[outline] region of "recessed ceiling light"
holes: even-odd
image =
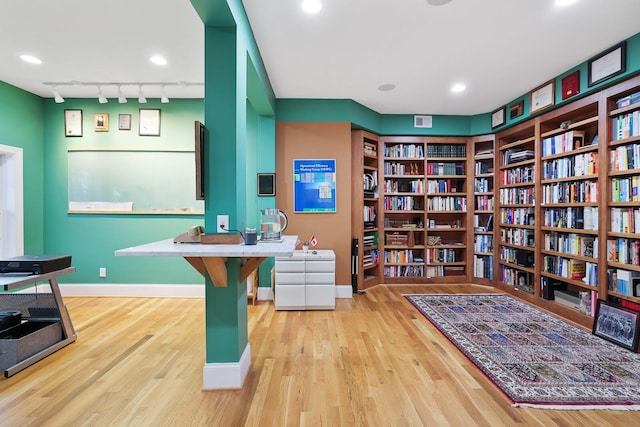
[[[444,5],[452,1],[450,0],[427,0],[428,3],[433,6],[439,6]]]
[[[391,83],[386,83],[388,84],[384,84],[378,87],[378,90],[383,91],[390,91],[396,88],[396,85]]]
[[[321,0],[303,0],[302,5],[303,10],[308,13],[313,14],[317,13],[322,9],[322,5],[320,1]]]
[[[562,7],[567,6],[571,4],[576,2],[576,0],[556,0],[555,2],[555,6]]]
[[[150,59],[150,61],[157,65],[167,65],[167,61],[164,57],[157,55],[156,56],[152,56]]]
[[[464,91],[466,88],[466,86],[464,84],[460,83],[453,85],[451,89],[452,92],[457,93]]]
[[[31,55],[21,55],[20,57],[23,61],[34,64],[41,64],[42,62],[41,60]]]

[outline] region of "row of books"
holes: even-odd
[[[532,160],[535,156],[535,152],[532,150],[527,150],[507,149],[502,154],[502,164],[505,165],[516,163],[527,160]]]
[[[493,256],[488,256],[474,255],[474,277],[488,279],[493,280]]]
[[[632,144],[621,145],[611,150],[609,161],[610,171],[622,171],[640,168],[640,144],[636,143]]]
[[[424,158],[424,149],[423,145],[411,144],[399,144],[395,145],[384,145],[384,157],[391,158]]]
[[[467,212],[467,201],[466,197],[458,196],[435,196],[433,197],[429,197],[427,201],[427,207],[429,211],[456,211]]]
[[[573,280],[582,280],[586,275],[586,261],[572,258],[567,258],[560,256],[545,255],[543,258],[543,271],[552,274]]]
[[[375,207],[366,205],[363,207],[364,221],[367,222],[371,222],[375,221],[376,217],[376,211]]]
[[[640,135],[640,110],[635,110],[635,111],[617,116],[617,117],[612,118],[611,123],[612,134],[613,140],[620,140],[631,137]]]
[[[466,145],[462,144],[454,145],[448,145],[436,144],[432,145],[427,145],[427,157],[447,157],[466,158]]]
[[[598,202],[599,181],[595,180],[585,180],[587,181],[561,182],[543,185],[542,190],[542,203],[581,203]]]
[[[495,205],[493,196],[485,195],[478,195],[480,196],[476,196],[476,201],[475,208],[476,210],[487,211],[491,211],[493,210]]]
[[[398,180],[393,179],[389,180],[384,180],[384,193],[397,193],[401,192],[423,194],[424,192],[424,181],[420,179],[416,180]]]
[[[436,266],[427,266],[426,273],[426,277],[430,278],[434,277],[455,276],[460,276],[465,274],[465,266],[450,266],[438,265]]]
[[[532,165],[524,166],[512,169],[505,169],[501,171],[500,176],[502,185],[509,185],[527,183],[533,183],[535,179],[535,169]]]
[[[531,294],[534,292],[532,278],[530,273],[502,265],[500,273],[500,280],[504,283],[510,286],[514,287],[514,289],[521,290]]]
[[[489,252],[493,251],[493,235],[474,235],[474,252]]]
[[[413,163],[385,162],[384,163],[383,170],[385,175],[424,175],[418,163],[412,162]]]
[[[465,166],[464,162],[427,162],[427,175],[437,176],[448,175],[465,175]]]
[[[388,211],[403,211],[422,210],[418,200],[415,200],[413,196],[385,196],[383,200],[384,204],[384,209]],[[420,197],[419,199],[420,201],[424,198]]]
[[[622,108],[640,102],[640,92],[636,92],[631,94],[620,98],[616,101],[617,108]]]
[[[492,165],[489,164],[485,162],[482,162],[476,161],[474,166],[474,170],[476,175],[493,173],[494,170]]]
[[[638,266],[640,266],[640,240],[623,238],[607,239],[607,261]]]
[[[640,201],[640,178],[637,174],[633,176],[625,178],[612,178],[611,183],[611,193],[612,191],[611,200],[614,202],[621,202]]]
[[[640,233],[640,208],[611,208],[611,232],[628,233]]]
[[[428,248],[426,251],[426,256],[427,264],[440,263],[448,263],[455,262],[459,260],[458,255],[461,249],[449,248]]]
[[[533,187],[526,187],[524,188],[501,188],[499,192],[500,200],[501,204],[535,204],[535,192]]]
[[[564,133],[546,138],[542,139],[542,148],[543,156],[547,156],[557,154],[569,152],[584,146],[585,142],[585,131],[572,130]]]
[[[501,208],[501,223],[505,224],[516,225],[534,225],[535,221],[535,216],[534,209],[530,207],[525,208]]]
[[[424,266],[420,265],[414,265],[410,266],[385,266],[383,270],[385,277],[420,277],[424,276]]]
[[[598,155],[596,151],[592,151],[573,156],[544,161],[542,168],[543,179],[554,179],[590,175],[597,174],[598,170]]]
[[[544,211],[544,226],[546,227],[592,230],[598,230],[598,206],[585,206],[583,207],[551,208],[546,208]]]
[[[552,232],[544,235],[544,248],[548,250],[587,257],[597,258],[598,254],[598,238],[594,236],[587,236],[574,233],[564,233]]]
[[[635,296],[634,291],[637,285],[640,285],[640,272],[622,269],[612,269],[607,270],[608,278],[608,290],[617,293],[629,296]]]
[[[377,247],[379,242],[379,236],[378,232],[369,232],[368,234],[366,231],[363,237],[363,246],[364,248],[371,247]]]
[[[486,178],[475,178],[474,181],[474,192],[488,192],[492,190],[492,180],[490,180]]]
[[[384,250],[384,259],[385,263],[403,264],[410,263],[414,263],[423,262],[423,259],[420,257],[414,257],[414,250]]]
[[[438,179],[436,180],[427,180],[427,189],[428,193],[457,192],[462,181],[458,179]]]
[[[503,228],[500,230],[501,234],[501,242],[504,243],[518,246],[529,247],[533,248],[535,243],[534,236],[534,230],[529,229],[511,228]]]
[[[378,265],[380,262],[380,251],[376,249],[372,249],[372,250],[365,251],[363,257],[363,267],[367,267],[375,265]]]

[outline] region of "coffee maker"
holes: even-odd
[[[282,235],[288,224],[288,220],[284,212],[276,208],[268,208],[260,210],[261,214],[260,239],[261,242],[282,242]]]

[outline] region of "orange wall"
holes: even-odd
[[[332,249],[336,255],[336,285],[351,285],[350,261],[351,225],[351,124],[347,122],[343,123],[298,123],[278,122],[276,128],[276,206],[286,213],[289,224],[285,234],[299,236],[300,240],[308,239],[313,233],[318,241],[318,249]],[[293,213],[293,159],[336,159],[337,180],[336,189],[336,213]]]

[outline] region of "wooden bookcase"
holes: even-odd
[[[494,227],[495,203],[495,135],[484,135],[470,138],[470,147],[473,151],[473,192],[474,196],[473,227],[473,268],[472,281],[477,284],[492,285],[494,277],[494,263],[495,255],[494,251],[495,231]]]
[[[355,241],[356,246],[352,255],[352,276],[357,290],[362,290],[380,283],[382,274],[381,263],[381,246],[380,241],[381,233],[380,195],[378,164],[378,136],[366,131],[358,130],[352,132],[352,168],[354,172],[352,182],[352,196],[353,200],[352,219],[352,245]]]

